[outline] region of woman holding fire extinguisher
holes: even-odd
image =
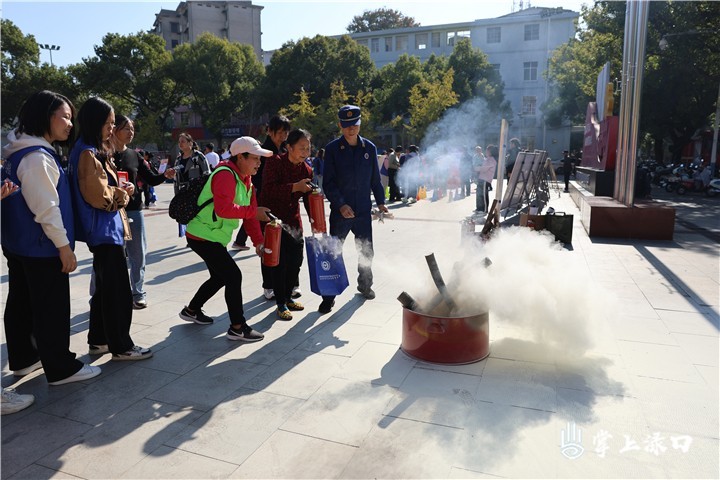
[[[309,204],[306,196],[312,191],[311,183],[313,176],[312,170],[305,161],[311,150],[311,134],[301,129],[294,129],[288,135],[285,152],[278,158],[268,160],[265,165],[259,204],[268,208],[285,225],[281,232],[279,263],[272,268],[272,278],[278,317],[282,320],[292,320],[291,311],[299,311],[305,309],[302,304],[293,300],[291,294],[296,282],[303,259],[303,231],[299,208],[299,199],[303,198],[307,210]],[[267,237],[267,228],[278,228],[267,225],[266,230]]]
[[[204,304],[225,286],[225,299],[231,324],[226,336],[229,340],[255,342],[263,339],[264,335],[248,325],[244,313],[241,289],[242,275],[235,261],[226,249],[238,224],[242,220],[259,256],[263,250],[263,238],[258,220],[267,221],[267,208],[257,206],[251,175],[255,174],[260,165],[260,157],[272,156],[272,151],[261,148],[259,143],[253,137],[239,137],[230,144],[231,158],[218,164],[200,194],[197,205],[202,205],[212,199],[187,225],[186,235],[189,247],[203,259],[209,270],[210,278],[202,284],[187,306],[179,314],[181,319],[203,325],[212,324],[214,320],[202,311]]]

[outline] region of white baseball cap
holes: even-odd
[[[273,156],[273,152],[269,150],[261,148],[260,144],[255,138],[247,136],[236,138],[230,145],[230,153],[232,157],[243,153],[248,153],[265,157]]]

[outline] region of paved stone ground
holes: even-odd
[[[261,298],[259,260],[247,251],[234,254],[244,276],[243,293],[249,322],[266,334],[265,341],[245,346],[223,338],[228,322],[221,293],[205,309],[217,322],[207,327],[183,322],[177,314],[206,276],[205,267],[177,236],[175,223],[165,214],[172,187],[160,186],[158,208],[146,211],[149,245],[146,285],[150,307],[134,313],[132,335],[137,344],[153,347],[155,357],[143,362],[111,362],[107,354],[92,361],[103,368],[102,376],[80,383],[50,388],[40,371],[16,382],[9,372],[3,336],[2,384],[36,396],[35,406],[2,419],[2,478],[403,478],[576,477],[607,478],[718,478],[718,332],[719,328],[718,201],[705,204],[695,198],[663,198],[679,207],[675,241],[657,242],[589,239],[579,223],[577,210],[567,195],[553,192],[551,206],[576,215],[572,246],[554,255],[564,255],[599,285],[598,304],[613,305],[590,330],[594,346],[570,360],[556,342],[544,342],[491,314],[491,355],[483,361],[463,366],[438,366],[413,359],[400,352],[402,313],[396,296],[416,279],[401,275],[409,264],[423,266],[425,253],[461,248],[459,221],[474,207],[474,200],[420,202],[410,207],[393,206],[397,219],[374,227],[376,300],[365,301],[355,294],[356,255],[351,241],[344,250],[352,283],[329,316],[316,313],[319,298],[310,292],[306,267],[300,272],[306,310],[287,323],[275,319],[274,304]],[[79,268],[72,276],[72,349],[88,362],[86,339],[91,258],[84,245],[78,246]]]

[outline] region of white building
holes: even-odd
[[[208,1],[189,0],[180,2],[176,10],[162,9],[156,16],[152,32],[163,37],[166,43],[166,49],[170,50],[183,43],[193,43],[200,34],[207,31],[220,38],[224,38],[234,42],[251,45],[256,53],[258,59],[262,59],[261,38],[261,13],[263,6],[253,5],[251,1]]]
[[[553,129],[546,126],[541,106],[547,100],[550,93],[545,78],[545,72],[553,51],[573,37],[579,13],[559,8],[532,7],[492,19],[481,19],[468,22],[377,31],[351,34],[352,38],[369,49],[371,57],[378,68],[396,61],[401,54],[416,56],[424,63],[432,54],[450,56],[456,41],[462,38],[469,38],[473,47],[480,49],[488,56],[489,62],[499,70],[505,85],[504,92],[515,113],[509,136],[521,138],[521,143],[525,148],[547,150],[552,158],[557,158],[570,144],[571,125]]]

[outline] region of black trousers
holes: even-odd
[[[339,214],[331,213],[330,220],[330,235],[337,237],[343,244],[347,236],[351,231],[354,234],[356,247],[358,254],[358,289],[363,290],[371,288],[373,281],[373,276],[371,266],[374,255],[374,250],[372,236],[372,218],[368,214],[349,219],[344,218]],[[322,296],[323,300],[332,300],[335,296]]]
[[[563,173],[565,186],[565,190],[568,190],[569,188],[569,184],[571,172],[571,169],[564,169]]]
[[[279,264],[275,267],[265,267],[271,272],[273,281],[273,288],[277,305],[282,306],[291,301],[292,290],[296,285],[303,260],[303,247],[304,243],[302,237],[298,240],[283,229],[281,235],[281,240]]]
[[[28,367],[40,359],[48,382],[58,381],[73,375],[83,367],[83,363],[75,359],[75,354],[70,351],[70,300],[69,275],[61,272],[62,266],[59,257],[38,258],[15,255],[3,249],[8,265],[8,291],[4,319],[9,365],[9,370],[18,370]]]
[[[133,310],[132,305],[133,301],[124,247],[120,245],[112,245],[106,244],[88,247],[93,254],[93,267],[95,275],[95,291],[91,299],[88,338],[88,343],[92,345],[108,345],[110,352],[120,354],[132,348],[135,344],[129,335]]]
[[[192,310],[199,311],[209,299],[213,297],[221,288],[225,288],[225,299],[231,324],[245,324],[242,294],[242,274],[234,259],[229,253],[224,245],[216,242],[195,240],[187,237],[188,246],[203,259],[210,274],[210,278],[202,284],[187,306]]]
[[[476,210],[478,211],[487,213],[489,208],[489,191],[490,183],[483,180],[478,180],[476,190]]]
[[[389,189],[389,201],[396,201],[401,199],[400,189],[397,183],[397,177],[398,169],[388,169]]]

